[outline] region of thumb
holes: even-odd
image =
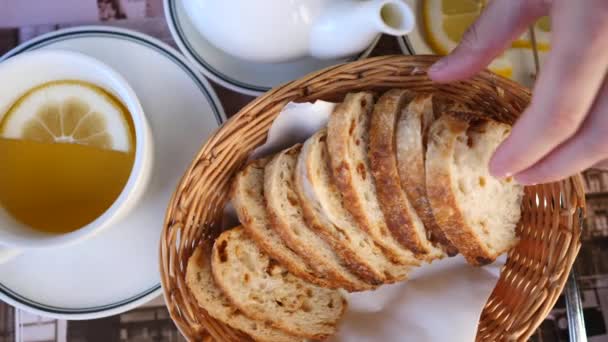
[[[490,64],[493,59],[500,54],[536,20],[549,12],[551,1],[543,0],[494,0],[482,13],[475,23],[469,27],[458,46],[447,56],[435,63],[429,70],[429,75],[433,81],[446,82],[464,79],[471,77]]]

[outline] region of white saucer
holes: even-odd
[[[152,130],[155,143],[154,166],[149,187],[140,203],[127,217],[88,240],[72,246],[50,250],[29,251],[5,264],[0,266],[0,299],[19,308],[41,315],[67,319],[93,319],[117,314],[134,308],[161,294],[158,260],[159,239],[167,203],[185,169],[199,148],[202,141],[225,120],[225,114],[212,88],[177,51],[153,38],[127,30],[102,27],[85,27],[54,32],[28,42],[7,53],[2,59],[30,50],[43,49],[60,49],[82,52],[107,64],[125,77],[139,97]]]
[[[412,46],[408,36],[398,36],[396,38],[401,51],[404,55],[414,55],[416,54]]]
[[[275,64],[256,63],[242,60],[225,53],[214,46],[209,42],[195,29],[183,7],[183,0],[164,0],[164,8],[166,20],[173,37],[179,48],[205,75],[222,86],[240,93],[257,96],[280,84],[299,78],[307,74],[338,63],[367,57],[375,46],[380,36],[362,53],[352,58],[339,61],[333,60],[320,60],[312,58],[305,58],[294,62]]]

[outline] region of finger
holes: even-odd
[[[593,165],[591,168],[596,169],[604,170],[608,170],[608,159],[601,161]]]
[[[553,24],[553,47],[536,84],[531,104],[514,126],[510,137],[497,149],[490,164],[492,174],[499,177],[515,174],[529,168],[556,147],[575,134],[592,105],[608,69],[608,19],[608,0],[588,0],[581,2],[566,0],[555,0],[552,14]]]
[[[604,83],[603,87],[594,104],[590,114],[585,120],[581,128],[576,134],[554,150],[550,154],[528,169],[515,175],[515,179],[522,184],[536,184],[560,180],[590,167],[597,166],[599,162],[601,166],[608,166],[605,162],[608,157],[608,78]]]
[[[444,82],[467,78],[475,74],[488,65],[494,58],[500,54],[538,18],[548,13],[551,1],[543,0],[493,0],[476,21],[465,33],[460,43],[451,54],[434,64],[428,72],[433,81]]]

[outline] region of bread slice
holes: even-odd
[[[338,189],[343,195],[346,207],[361,228],[368,233],[376,244],[381,247],[389,259],[394,262],[405,265],[416,265],[420,262],[415,258],[412,252],[400,244],[392,235],[387,226],[377,198],[376,185],[372,176],[368,154],[370,116],[374,103],[373,94],[364,92],[347,94],[343,102],[336,106],[328,122],[327,144],[330,160],[332,175]]]
[[[212,251],[212,272],[216,282],[232,303],[247,316],[257,320],[270,322],[274,326],[291,334],[307,338],[322,339],[336,332],[338,322],[345,312],[346,302],[338,290],[325,289],[308,283],[293,275],[260,250],[254,242],[247,236],[242,228],[238,227],[221,234],[215,242]]]
[[[493,262],[497,256],[515,246],[518,240],[516,236],[516,227],[520,219],[523,188],[510,178],[503,180],[497,179],[490,175],[488,167],[491,156],[499,144],[506,138],[510,131],[510,126],[492,121],[473,122],[460,119],[445,113],[430,127],[428,146],[426,157],[426,175],[427,193],[436,221],[448,238],[472,265],[481,265]]]
[[[425,167],[426,141],[429,129],[434,119],[434,103],[441,102],[435,100],[431,94],[416,96],[407,106],[398,119],[395,134],[395,141],[398,171],[401,184],[426,229],[428,239],[436,245],[441,247],[448,256],[455,256],[458,251],[441,230],[436,222],[427,197],[425,175]]]
[[[374,107],[370,122],[370,139],[368,152],[370,160],[371,169],[375,182],[379,205],[383,213],[388,228],[396,239],[421,259],[430,260],[443,256],[442,250],[438,249],[428,240],[426,231],[422,221],[411,204],[405,192],[402,188],[397,167],[395,140],[396,123],[399,115],[404,108],[414,97],[416,93],[401,89],[393,89],[382,95]]]
[[[306,261],[286,246],[282,239],[270,226],[270,219],[265,204],[264,193],[264,169],[270,158],[265,158],[250,162],[237,174],[233,183],[231,197],[232,203],[236,210],[239,220],[249,235],[260,247],[266,253],[285,267],[293,274],[307,281],[326,287],[331,286],[330,281],[323,275],[317,275]]]
[[[374,284],[386,283],[404,279],[407,275],[408,267],[394,264],[388,260],[369,235],[359,228],[351,214],[345,209],[342,196],[333,181],[331,174],[326,143],[326,129],[322,129],[307,140],[298,159],[296,177],[296,186],[305,218],[309,225],[314,228],[343,259],[348,261],[349,268],[367,282]]]
[[[249,318],[232,305],[228,299],[222,292],[215,283],[212,275],[210,263],[210,249],[199,245],[188,261],[186,273],[186,284],[195,298],[199,306],[203,308],[210,316],[224,323],[233,328],[243,332],[250,336],[257,341],[289,342],[302,339],[286,333],[273,327],[269,324],[262,321],[257,321]]]
[[[277,154],[265,167],[264,194],[272,228],[281,236],[284,242],[310,265],[321,274],[326,275],[328,279],[333,279],[332,288],[343,288],[349,291],[357,291],[368,290],[372,287],[351,273],[345,265],[346,263],[330,248],[328,244],[307,225],[304,218],[299,198],[295,190],[294,177],[298,156],[302,146],[298,144]]]

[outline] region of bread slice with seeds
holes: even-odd
[[[271,257],[279,262],[293,274],[307,281],[326,287],[331,287],[329,280],[322,274],[315,274],[311,266],[302,258],[286,246],[282,239],[271,227],[270,220],[266,208],[264,196],[264,169],[270,158],[262,158],[248,163],[236,176],[233,182],[231,196],[232,203],[236,210],[239,220],[251,238]]]
[[[434,119],[434,104],[439,105],[442,101],[433,98],[431,94],[417,95],[401,113],[398,119],[395,134],[395,141],[398,172],[402,188],[406,193],[426,229],[428,239],[433,243],[442,248],[447,255],[452,256],[457,255],[457,250],[441,230],[436,222],[428,200],[426,191],[425,172],[426,139],[428,135],[428,131]]]
[[[416,212],[407,195],[402,188],[397,167],[395,139],[396,124],[399,115],[405,107],[414,97],[416,93],[401,89],[393,89],[382,95],[374,107],[370,122],[370,139],[368,151],[372,174],[375,181],[379,205],[383,213],[387,226],[395,238],[404,246],[413,252],[417,257],[429,261],[443,256],[442,251],[434,246],[427,238],[427,233],[422,221]]]
[[[303,342],[303,339],[286,333],[273,327],[269,324],[262,321],[253,320],[246,316],[235,307],[231,303],[216,284],[212,275],[210,261],[210,249],[199,245],[193,255],[189,258],[186,273],[186,283],[200,307],[204,309],[210,316],[226,324],[231,327],[247,334],[256,341],[275,342],[290,342],[299,340]]]
[[[314,228],[343,259],[348,261],[349,268],[367,282],[374,284],[388,283],[403,279],[407,276],[408,267],[390,262],[374,242],[371,237],[358,227],[353,217],[345,208],[342,196],[334,184],[330,171],[326,141],[326,129],[322,129],[307,140],[298,159],[296,178],[296,186],[305,218],[309,225]]]
[[[325,289],[308,283],[293,275],[260,250],[254,242],[247,236],[242,228],[236,228],[223,232],[213,245],[211,266],[213,275],[216,282],[230,301],[234,305],[246,315],[253,319],[268,322],[274,326],[293,335],[315,339],[322,339],[335,333],[339,321],[346,309],[346,302],[338,290]]]
[[[271,224],[273,228],[281,237],[284,242],[310,265],[314,267],[320,274],[327,275],[328,279],[333,280],[333,288],[343,288],[349,291],[361,291],[373,288],[351,273],[345,265],[345,261],[340,258],[319,235],[314,232],[305,222],[299,198],[295,190],[294,178],[297,160],[302,146],[298,144],[277,154],[265,167],[264,176],[264,194]]]
[[[511,126],[493,121],[464,120],[446,112],[431,125],[426,156],[426,181],[428,197],[437,223],[449,239],[472,265],[481,265],[491,263],[500,255],[517,244],[516,228],[521,216],[521,203],[523,195],[523,187],[510,179],[500,180],[490,175],[488,165],[491,157],[496,148],[509,134]]]
[[[330,117],[328,124],[327,143],[330,159],[331,171],[337,187],[343,195],[346,207],[361,228],[369,234],[374,241],[393,262],[405,265],[415,265],[419,264],[413,253],[400,244],[390,232],[387,226],[377,198],[376,185],[372,176],[368,154],[370,116],[374,103],[373,94],[364,92],[347,94],[343,102],[337,105]]]

